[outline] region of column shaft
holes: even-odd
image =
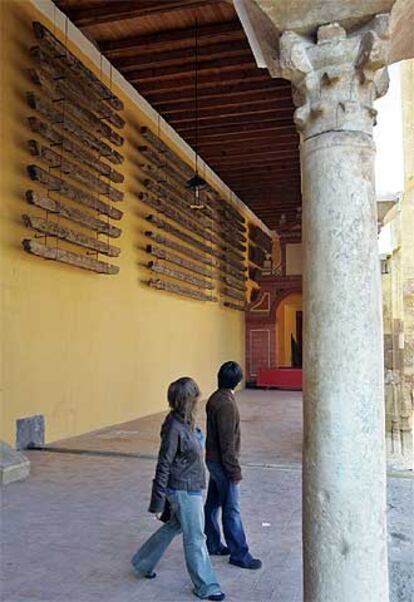
[[[386,490],[384,422],[382,310],[376,224],[376,206],[374,180],[374,148],[371,135],[359,132],[331,131],[302,140],[303,233],[305,262],[304,277],[304,311],[305,321],[304,344],[304,430],[303,513],[305,602],[388,602],[388,586],[386,528]]]

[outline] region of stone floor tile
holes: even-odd
[[[130,559],[136,549],[156,528],[157,524],[147,510],[155,460],[147,459],[32,452],[28,453],[32,462],[32,475],[27,481],[10,485],[4,490],[3,501],[4,570],[7,578],[4,602],[180,602],[195,600],[185,568],[181,539],[176,539],[157,568],[157,580],[136,579],[131,573]],[[252,551],[264,561],[263,570],[247,571],[229,565],[226,558],[212,558],[218,577],[229,602],[302,602],[301,551],[301,473],[300,469],[301,415],[300,395],[277,392],[246,391],[239,395],[242,420],[243,463],[242,512]],[[392,602],[412,602],[414,589],[412,560],[414,551],[414,479],[390,478],[388,485],[389,550],[392,584]],[[64,442],[68,447],[83,446],[103,450],[156,453],[161,414]]]

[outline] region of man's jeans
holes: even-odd
[[[144,576],[147,572],[152,572],[158,562],[175,536],[182,533],[186,565],[194,586],[194,593],[201,598],[206,598],[221,591],[209,557],[205,541],[203,503],[201,492],[190,492],[177,490],[168,492],[168,500],[171,506],[171,516],[167,523],[160,527],[138,550],[131,561],[135,571],[140,576]]]
[[[222,523],[225,540],[230,552],[230,560],[243,563],[249,561],[252,557],[249,552],[240,512],[240,500],[239,485],[231,481],[227,476],[221,464],[217,462],[207,461],[207,465],[210,475],[207,497],[205,505],[205,531],[207,538],[207,547],[210,553],[218,553],[222,547],[218,519],[219,508],[222,508]]]

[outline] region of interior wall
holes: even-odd
[[[2,175],[1,194],[2,323],[3,367],[2,439],[14,444],[16,419],[37,414],[45,415],[47,441],[53,441],[166,409],[166,389],[169,382],[182,375],[194,376],[206,396],[215,388],[215,374],[220,363],[231,358],[244,364],[244,314],[213,303],[203,303],[151,289],[143,281],[149,277],[142,264],[148,259],[143,250],[146,209],[136,200],[138,189],[138,126],[149,124],[138,106],[120,90],[113,89],[125,103],[126,128],[121,133],[127,139],[122,149],[125,159],[122,170],[125,175],[122,228],[123,234],[117,241],[122,251],[119,259],[120,273],[115,276],[105,276],[28,255],[22,250],[21,239],[34,236],[22,225],[22,213],[38,214],[24,199],[25,190],[35,187],[26,174],[26,165],[32,161],[25,144],[32,136],[25,119],[32,113],[25,102],[25,92],[33,88],[25,72],[30,62],[29,49],[35,42],[31,26],[32,20],[40,20],[53,30],[53,25],[43,18],[28,0],[1,2],[1,52],[2,56],[1,111],[3,125],[0,142]],[[97,73],[96,68],[84,57],[80,57]]]
[[[286,244],[286,275],[301,275],[303,272],[303,254],[302,243]]]

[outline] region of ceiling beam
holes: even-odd
[[[182,65],[186,63],[194,64],[195,60],[195,51],[193,47],[176,49],[175,50],[156,52],[151,51],[145,54],[136,53],[131,56],[127,56],[113,59],[112,62],[115,67],[125,73],[142,68],[167,66],[177,64]],[[210,60],[214,58],[225,58],[229,56],[248,56],[252,57],[252,53],[250,47],[246,41],[235,41],[216,44],[199,48],[197,52],[198,57],[198,61],[206,60]]]
[[[250,170],[246,169],[235,170],[231,171],[215,170],[224,181],[232,181],[233,184],[236,180],[240,186],[245,185],[251,182],[261,185],[266,184],[270,186],[276,183],[280,178],[297,180],[300,174],[295,170],[287,167],[285,168],[280,168],[266,171],[266,169],[261,170],[257,169]]]
[[[79,27],[85,27],[108,23],[118,23],[126,20],[145,17],[151,15],[165,15],[176,11],[184,10],[195,9],[209,5],[217,4],[222,0],[163,0],[161,3],[154,0],[141,0],[138,2],[135,0],[114,0],[111,2],[102,2],[75,8],[68,7],[65,11],[69,18]]]
[[[199,152],[207,163],[211,159],[224,163],[229,160],[230,161],[258,156],[258,155],[267,156],[275,154],[290,154],[296,157],[299,157],[298,143],[289,143],[281,144],[273,143],[267,144],[259,142],[255,144],[250,143],[247,145],[231,145],[230,148],[227,144],[224,149],[216,149]]]
[[[194,46],[194,27],[189,28],[175,29],[142,35],[113,40],[105,40],[98,42],[100,50],[109,58],[140,52],[148,53],[163,50],[174,49],[174,44],[187,44],[190,46]],[[198,43],[200,48],[204,45],[220,41],[241,40],[246,40],[244,32],[238,19],[226,22],[198,26]]]
[[[207,100],[225,99],[229,101],[254,94],[270,93],[272,91],[276,94],[284,94],[289,92],[291,96],[291,85],[284,80],[276,79],[262,78],[256,82],[247,81],[249,82],[232,83],[228,84],[224,82],[222,86],[218,87],[213,85],[211,88],[205,87],[198,90],[198,97],[200,101]],[[159,107],[174,103],[174,106],[179,106],[190,101],[194,102],[194,90],[181,90],[179,97],[176,92],[170,92],[168,88],[160,91],[155,90],[146,94],[148,101],[153,105]]]
[[[235,94],[228,96],[224,95],[202,98],[198,97],[198,109],[200,114],[204,110],[212,110],[230,108],[246,108],[251,107],[253,111],[255,107],[262,104],[272,102],[275,109],[279,106],[293,107],[291,96],[290,89],[273,90],[269,90],[265,92],[255,92],[248,94]],[[155,101],[150,101],[152,106],[163,114],[171,113],[177,115],[181,113],[188,114],[188,112],[194,110],[195,103],[194,94],[188,100],[182,101],[178,99],[167,103],[159,103]]]
[[[300,191],[289,182],[281,181],[278,186],[275,186],[265,194],[256,188],[256,195],[252,194],[251,197],[251,201],[257,206],[263,206],[267,207],[272,203],[278,203],[289,206],[294,204],[296,206],[301,205],[301,198]]]
[[[292,213],[297,212],[297,208],[301,206],[297,201],[294,205],[286,205],[286,203],[280,202],[273,202],[272,204],[260,205],[256,203],[251,203],[251,206],[254,206],[255,210],[258,210],[264,213],[275,211],[284,210]]]
[[[218,130],[203,132],[202,139],[200,142],[200,147],[209,140],[217,140],[225,137],[225,143],[231,143],[232,140],[245,140],[247,135],[263,133],[264,130],[266,134],[273,132],[275,136],[283,134],[296,137],[297,133],[293,124],[283,125],[275,125],[271,123],[256,123],[242,126],[230,126],[226,128],[223,127]],[[194,141],[194,136],[189,135],[184,137],[191,146]],[[180,131],[178,127],[176,131]]]
[[[142,69],[137,69],[128,72],[128,80],[133,84],[139,82],[156,81],[157,83],[162,80],[170,80],[185,76],[191,76],[193,87],[195,80],[195,63],[188,63],[158,68]],[[205,83],[209,83],[205,74],[232,71],[237,72],[246,69],[256,69],[256,65],[251,54],[240,56],[233,56],[199,62],[197,68],[197,81],[201,83],[203,76],[205,79]]]
[[[250,82],[250,83],[261,82],[268,80],[268,75],[255,67],[248,68],[244,67],[240,69],[233,68],[233,72],[227,73],[225,77],[219,73],[198,76],[198,88],[199,92],[205,88],[211,89],[213,84],[216,89],[226,86],[230,83],[234,84]],[[139,92],[144,95],[154,92],[160,93],[163,89],[169,92],[174,91],[181,94],[182,91],[186,89],[194,90],[194,75],[186,76],[172,80],[145,82],[136,86]]]
[[[271,153],[267,154],[257,154],[250,158],[249,156],[240,156],[228,161],[224,161],[219,159],[214,159],[208,162],[215,169],[219,169],[223,171],[232,169],[234,167],[238,167],[241,165],[246,169],[252,169],[276,166],[282,162],[288,161],[293,165],[300,167],[299,158],[297,153]]]
[[[278,154],[273,156],[257,155],[252,160],[242,157],[236,158],[231,162],[224,163],[221,161],[210,162],[211,167],[215,170],[227,171],[242,164],[243,168],[247,170],[255,170],[261,168],[274,166],[275,167],[282,162],[288,161],[299,168],[299,163],[298,156],[294,154],[284,154],[282,155]]]
[[[199,139],[225,138],[226,144],[229,136],[239,137],[247,132],[261,132],[265,129],[267,133],[271,130],[277,132],[282,131],[291,133],[294,129],[293,121],[289,119],[284,121],[276,120],[258,120],[257,122],[249,123],[232,123],[225,125],[222,124],[216,127],[200,128]],[[195,140],[193,133],[193,128],[189,128],[185,129],[181,127],[176,127],[177,131],[189,142],[191,140],[191,144],[192,146]]]
[[[290,169],[299,170],[300,165],[299,158],[296,154],[293,160],[291,157],[283,158],[283,157],[278,160],[275,160],[271,158],[267,159],[265,155],[262,156],[255,159],[250,162],[237,160],[231,164],[222,164],[219,160],[215,166],[218,167],[229,172],[235,170],[241,170],[242,173],[247,165],[256,171],[267,171],[271,174],[272,170],[277,171],[288,168]]]
[[[271,186],[278,184],[280,178],[283,178],[283,182],[289,181],[295,184],[300,183],[300,176],[299,172],[288,168],[283,169],[276,169],[272,171],[248,170],[237,172],[224,172],[220,170],[220,176],[223,179],[227,182],[231,180],[232,184],[236,183],[238,187],[245,187],[252,183],[258,183],[258,178],[260,178],[263,185],[265,184]],[[219,170],[216,170],[218,174]]]
[[[222,108],[214,107],[206,109],[198,107],[198,111],[188,111],[184,112],[166,111],[162,112],[163,117],[170,123],[176,123],[185,122],[189,120],[198,118],[199,122],[212,117],[219,118],[235,116],[263,114],[264,113],[283,113],[288,116],[293,117],[294,108],[289,98],[277,102],[273,101],[268,101],[267,99],[257,100],[255,104],[250,104],[246,105],[240,104]]]
[[[263,197],[270,193],[273,194],[277,188],[280,188],[280,193],[282,193],[290,187],[295,190],[300,188],[300,182],[298,176],[295,174],[284,174],[283,172],[270,176],[263,174],[255,174],[248,177],[246,175],[226,176],[222,176],[227,185],[230,183],[235,190],[246,190],[253,189],[253,191],[258,191]]]
[[[283,132],[263,132],[263,141],[260,136],[261,132],[255,132],[253,131],[227,137],[223,140],[214,138],[208,139],[203,139],[198,146],[199,154],[203,156],[212,155],[219,156],[214,151],[221,151],[222,153],[231,152],[232,147],[239,151],[245,145],[255,144],[270,145],[276,144],[289,143],[297,148],[299,145],[299,139],[293,134],[283,135]],[[195,141],[188,135],[186,141],[193,146]]]

